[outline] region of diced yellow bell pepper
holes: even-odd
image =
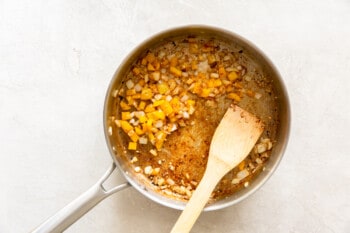
[[[132,118],[131,115],[131,113],[129,112],[122,112],[121,116],[122,115],[121,119],[122,117],[122,120],[128,120]]]
[[[133,71],[134,75],[136,75],[140,74],[141,70],[139,68],[135,67],[134,69],[133,67]]]
[[[148,119],[143,126],[144,126],[143,131],[146,132],[146,131],[151,132],[153,124],[153,119]]]
[[[144,58],[142,58],[141,63],[141,65],[145,66],[147,64],[147,60],[144,56]]]
[[[141,100],[148,100],[152,98],[153,96],[152,90],[148,88],[143,88],[141,94]]]
[[[229,73],[228,78],[230,81],[234,81],[238,78],[238,74],[234,71],[233,71]]]
[[[243,170],[245,166],[245,161],[243,160],[238,166],[239,170]]]
[[[126,96],[126,100],[127,100],[129,106],[132,106],[134,103],[134,98],[133,100],[132,96]]]
[[[157,86],[158,91],[160,94],[164,94],[169,91],[169,86],[165,83],[159,83]]]
[[[152,53],[148,53],[146,56],[146,60],[150,63],[153,63],[151,62],[155,61],[156,58],[154,54]]]
[[[137,126],[136,128],[135,126],[135,133],[138,135],[143,135],[144,133],[144,132],[141,128]]]
[[[199,72],[198,75],[198,79],[201,80],[205,80],[207,76],[206,75],[205,73]]]
[[[157,110],[152,112],[147,113],[147,117],[150,119],[155,120],[153,121],[159,120],[163,120],[165,119],[165,115],[163,111]]]
[[[126,95],[129,96],[135,95],[136,93],[135,89],[129,89],[126,91]]]
[[[138,83],[142,88],[145,84],[145,80],[144,79],[140,79]]]
[[[174,123],[175,122],[179,119],[174,116],[171,117],[169,117],[170,122]]]
[[[153,106],[156,107],[161,105],[166,101],[164,100],[160,99],[162,100],[155,100],[157,101],[153,102]]]
[[[218,71],[220,78],[225,78],[226,76],[226,71],[224,67],[222,66],[220,66],[218,70]]]
[[[163,111],[165,115],[169,116],[174,111],[171,105],[168,101],[164,101],[160,106],[161,110]]]
[[[150,63],[148,63],[147,68],[149,71],[155,71],[155,67]]]
[[[141,94],[138,93],[134,95],[131,97],[134,99],[140,99],[141,98]]]
[[[238,103],[241,99],[241,97],[235,93],[230,93],[226,96],[230,99],[232,99],[237,101]]]
[[[145,116],[140,116],[139,118],[139,122],[142,123],[146,122],[147,121],[147,117]]]
[[[150,105],[147,105],[144,111],[146,112],[146,113],[155,111],[155,107],[154,109],[153,104],[148,104]]]
[[[157,119],[161,120],[165,120],[165,113],[163,111],[159,110],[155,112],[155,115]]]
[[[230,86],[227,86],[225,90],[227,94],[228,93],[235,91],[234,90],[233,86],[229,85]]]
[[[136,150],[137,148],[137,143],[135,142],[129,142],[128,147],[129,150]]]
[[[164,141],[162,139],[161,141],[157,141],[155,142],[155,146],[158,151],[160,151],[163,145]]]
[[[151,132],[149,132],[148,135],[150,141],[153,145],[155,142],[155,137],[153,133]]]
[[[222,85],[222,81],[219,79],[215,79],[214,82],[214,87],[218,87]]]
[[[211,92],[211,89],[209,88],[206,88],[202,89],[202,90],[200,94],[201,97],[208,97]]]
[[[131,130],[133,130],[133,126],[131,126],[129,122],[122,120],[120,122],[121,128],[125,131],[123,132],[127,133]]]
[[[175,76],[179,76],[179,78],[182,74],[182,71],[173,66],[171,66],[170,69],[170,73],[174,74]]]
[[[130,110],[131,108],[125,101],[121,101],[120,104],[120,108],[121,106],[122,110]]]
[[[144,110],[145,106],[146,106],[146,102],[142,101],[139,103],[138,109],[140,110]]]
[[[207,87],[209,88],[213,88],[215,84],[213,83],[215,83],[215,79],[209,79],[207,82]]]
[[[173,111],[177,112],[179,111],[181,106],[180,100],[177,96],[173,98],[172,99],[170,102],[170,104],[173,109]]]
[[[196,105],[195,104],[195,100],[192,100],[190,99],[186,101],[187,105],[192,106]]]
[[[165,139],[166,137],[166,133],[162,131],[158,131],[155,135],[155,141],[156,139],[155,145],[158,151],[161,150],[162,147]]]
[[[128,135],[133,142],[137,142],[139,139],[139,137],[134,130],[132,130],[128,132]]]
[[[200,82],[196,82],[194,86],[193,87],[192,91],[193,93],[198,94],[201,92],[201,86]]]

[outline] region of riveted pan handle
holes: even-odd
[[[106,172],[100,179],[100,180],[85,192],[66,206],[59,211],[54,215],[44,222],[34,230],[31,232],[36,233],[48,233],[46,232],[54,233],[58,233],[63,231],[71,225],[85,214],[100,202],[112,194],[113,194],[130,186],[130,183],[124,183],[117,186],[107,191],[103,186],[103,184],[115,169],[116,165],[113,163]]]

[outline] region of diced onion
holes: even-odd
[[[245,77],[244,77],[246,81],[251,81],[252,77],[251,79],[251,76],[245,75]]]
[[[158,122],[157,120],[154,126],[157,128],[162,128],[163,126],[163,121],[162,120],[158,120]]]
[[[136,92],[141,92],[142,88],[140,84],[136,84],[134,88]]]
[[[171,95],[167,95],[165,99],[166,101],[170,102],[172,100],[172,96]]]
[[[172,132],[176,130],[177,130],[177,125],[175,124],[173,124],[170,130]]]
[[[181,102],[185,102],[189,99],[188,95],[183,95],[181,99]]]
[[[150,175],[151,174],[153,169],[152,170],[152,166],[147,166],[144,168],[144,172],[146,175]]]
[[[154,97],[154,99],[159,100],[163,97],[161,94],[156,94]]]
[[[183,113],[183,117],[186,119],[190,118],[189,117],[189,113],[185,111]]]
[[[257,99],[260,99],[262,96],[263,95],[259,93],[255,93],[255,96],[253,96]]]
[[[127,88],[130,89],[134,87],[134,84],[132,80],[130,78],[126,83]]]
[[[239,179],[243,179],[249,175],[249,172],[245,169],[243,170],[238,172],[237,174],[237,178]]]
[[[141,144],[145,144],[144,145],[148,143],[148,139],[145,137],[140,137],[139,139],[139,143]]]

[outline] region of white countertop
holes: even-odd
[[[15,1],[5,0],[0,3],[0,232],[28,232],[94,184],[112,162],[104,140],[102,114],[105,92],[113,73],[128,52],[147,37],[167,28],[189,24],[206,24],[221,27],[235,32],[252,41],[268,55],[278,68],[282,75],[289,92],[292,109],[292,129],[288,147],[280,166],[270,180],[256,193],[237,205],[218,211],[205,213],[201,215],[192,232],[242,232],[246,233],[295,232],[350,232],[350,102],[350,2],[346,0],[327,1],[211,1],[207,0],[195,1],[115,1],[111,0],[49,1]],[[181,212],[158,205],[149,200],[130,187],[108,198],[75,223],[67,232],[153,232],[168,232]],[[110,184],[119,183],[124,180],[117,172],[111,178]]]

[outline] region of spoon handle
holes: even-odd
[[[226,169],[220,169],[217,167],[211,170],[209,166],[206,170],[202,179],[182,213],[173,227],[170,233],[184,233],[189,232],[199,216],[210,197],[211,194],[217,184],[226,172],[222,171]]]

